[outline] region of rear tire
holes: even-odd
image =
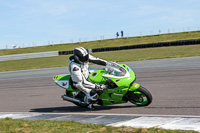
[[[86,104],[82,104],[73,102],[74,104],[82,108],[87,108],[88,105]]]
[[[152,97],[151,93],[145,88],[141,86],[139,88],[133,91],[128,91],[127,93],[127,97],[130,102],[139,106],[149,106],[147,105],[151,104],[153,98]]]
[[[79,99],[85,98],[84,97],[85,94],[81,92],[77,93],[79,94],[74,94],[78,92],[67,91],[66,89],[66,95],[73,98],[75,95],[75,97],[79,97]],[[89,105],[85,104],[82,104],[75,102],[71,102],[78,106],[84,108],[85,108]]]

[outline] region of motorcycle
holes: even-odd
[[[135,73],[133,71],[130,67],[125,64],[120,64],[113,62],[109,62],[104,69],[98,70],[96,70],[90,73],[88,80],[91,82],[99,84],[104,84],[109,88],[103,91],[96,91],[99,96],[97,101],[95,101],[95,104],[102,105],[108,105],[124,103],[130,102],[133,104],[140,106],[148,106],[152,101],[152,96],[150,92],[139,84],[135,83],[136,77]],[[61,87],[66,90],[66,94],[61,96],[62,99],[73,103],[78,106],[82,107],[86,107],[89,105],[88,104],[84,102],[84,100],[85,94],[78,89],[73,86],[73,82],[70,75],[57,75],[53,77],[53,79],[58,86]]]

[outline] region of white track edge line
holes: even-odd
[[[45,115],[49,114],[52,115],[56,114],[65,115],[101,115],[110,116],[108,115],[115,116],[135,116],[144,117],[142,116],[149,117],[183,117],[196,118],[200,118],[200,115],[162,115],[146,114],[119,114],[115,113],[117,114],[113,113],[57,113],[41,112],[0,112],[0,116],[2,114],[38,114]]]

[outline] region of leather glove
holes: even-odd
[[[109,87],[108,86],[103,84],[99,85],[101,84],[96,84],[95,86],[95,90],[99,91],[100,90],[104,91],[105,90]]]
[[[104,90],[108,88],[108,86],[103,84],[101,85],[100,85],[102,90]]]

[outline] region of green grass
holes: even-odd
[[[155,59],[172,58],[183,57],[200,56],[200,45],[189,45],[187,46],[181,46],[161,47],[154,48],[140,49],[125,50],[117,51],[104,52],[92,53],[92,55],[110,61],[122,62],[127,61],[148,60]],[[1,61],[0,64],[0,71],[8,71],[17,70],[34,69],[43,68],[60,67],[67,66],[68,64],[68,59],[70,55],[62,55],[64,56],[50,57],[43,58],[25,59],[21,60],[5,61]]]
[[[25,120],[20,120],[8,118],[4,119],[0,119],[0,132],[3,133],[134,133],[173,133],[196,133],[195,131],[191,131],[171,130],[167,130],[155,128],[147,128],[149,129],[144,128],[140,128],[122,127],[115,127],[102,125],[94,124],[83,124],[79,122],[71,121],[60,121],[40,120],[33,121]]]
[[[88,42],[78,43],[68,44],[64,44],[45,46],[34,47],[15,49],[6,49],[0,50],[0,55],[18,54],[27,53],[39,52],[52,51],[67,51],[72,50],[76,47],[82,46],[83,47],[87,48],[87,49],[107,47],[120,46],[132,45],[141,44],[151,43],[164,42],[181,40],[198,39],[200,39],[200,31],[195,31],[193,32],[187,32],[177,33],[165,34],[149,36],[137,37],[122,38],[115,39],[111,39],[99,41]]]

